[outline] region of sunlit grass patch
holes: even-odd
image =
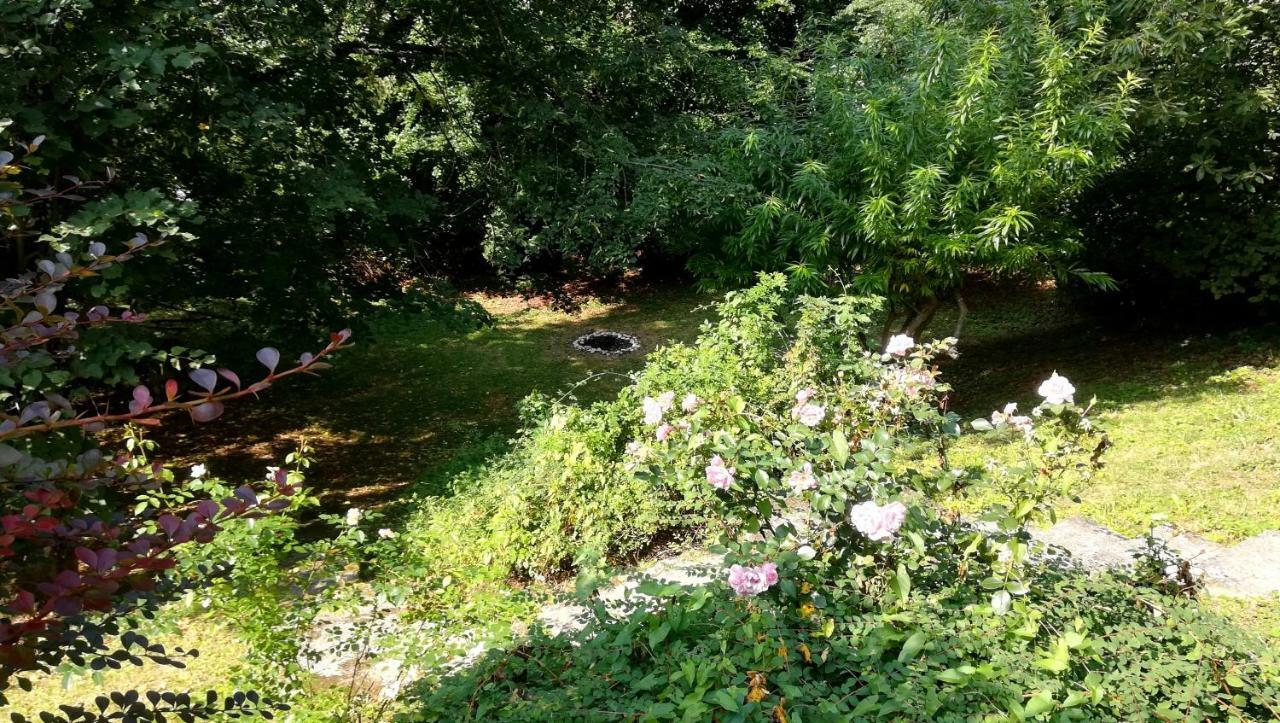
[[[216,690],[223,694],[234,692],[229,673],[244,661],[245,645],[223,624],[204,615],[179,618],[176,630],[153,636],[151,642],[162,644],[171,649],[176,646],[200,651],[198,657],[182,658],[185,667],[179,668],[146,662],[141,667],[125,663],[118,669],[103,671],[97,679],[89,674],[77,675],[53,674],[33,677],[32,691],[23,691],[15,687],[6,692],[12,702],[8,708],[0,708],[0,715],[18,713],[33,717],[41,711],[56,711],[60,705],[89,706],[92,710],[95,697],[115,691],[187,691],[203,695],[208,690]]]

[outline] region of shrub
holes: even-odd
[[[625,450],[636,476],[708,523],[729,568],[722,581],[693,591],[652,582],[641,585],[635,613],[592,603],[596,621],[579,635],[553,639],[540,636],[491,655],[475,669],[425,689],[413,719],[595,720],[599,719],[833,721],[877,716],[918,720],[1129,719],[1148,715],[1195,719],[1265,719],[1280,705],[1280,667],[1251,639],[1175,595],[1181,587],[1111,576],[1091,577],[1047,555],[1028,533],[1030,524],[1054,519],[1053,501],[1088,480],[1108,445],[1069,381],[1055,374],[1038,389],[1045,401],[1024,416],[1012,404],[966,426],[977,433],[1011,438],[1018,454],[1010,461],[952,465],[947,446],[963,432],[959,419],[945,408],[949,388],[938,379],[937,358],[951,352],[953,339],[922,344],[896,335],[881,353],[858,342],[879,302],[857,297],[796,299],[796,313],[782,315],[781,277],[766,277],[761,285],[726,302],[725,328],[711,328],[678,373],[658,362],[621,395],[618,428],[636,434]],[[734,359],[733,385],[689,391],[688,381],[707,371],[703,356]],[[940,503],[971,488],[991,491],[977,523],[948,514]],[[749,299],[763,302],[737,324],[732,317]]]
[[[0,620],[0,695],[14,684],[30,688],[30,673],[46,673],[63,664],[96,670],[149,661],[177,665],[187,651],[168,651],[137,632],[137,617],[152,615],[159,603],[217,575],[226,558],[186,575],[172,574],[183,549],[212,542],[223,526],[290,507],[302,480],[297,470],[277,469],[261,484],[232,486],[206,477],[202,468],[180,476],[149,455],[151,448],[138,429],[159,424],[167,412],[186,411],[194,422],[209,422],[222,415],[226,403],[261,393],[282,379],[327,368],[327,358],[346,346],[350,331],[336,332],[322,349],[281,366],[281,352],[268,346],[257,353],[265,374],[248,385],[231,369],[173,360],[191,381],[184,385],[171,376],[156,386],[135,384],[123,394],[110,383],[136,379],[126,356],[102,353],[111,327],[142,324],[143,314],[81,300],[106,296],[103,279],[117,279],[121,265],[183,236],[156,214],[146,215],[151,224],[121,245],[103,240],[118,220],[131,218],[122,208],[105,223],[58,227],[37,240],[54,248],[47,257],[41,243],[32,244],[36,269],[8,281],[0,295],[10,320],[0,334],[0,379],[6,387],[0,421],[0,583],[6,616]],[[21,159],[6,151],[0,155],[0,216],[6,220],[5,241],[16,246],[29,242],[29,223],[45,203],[77,199],[91,185],[73,178],[47,189],[28,185],[40,139],[21,145]],[[202,699],[167,694],[143,700],[133,691],[102,699],[99,709],[133,719],[203,716],[223,710],[251,712],[272,707],[258,696]],[[115,440],[100,433],[125,426],[122,450],[103,452]],[[69,709],[65,714],[77,720],[94,715]],[[43,720],[63,720],[50,712]]]
[[[1025,600],[1026,614],[992,615],[970,580],[914,591],[912,600],[900,605],[849,591],[820,588],[827,606],[815,614],[799,606],[731,596],[725,589],[707,590],[663,599],[662,609],[594,623],[577,636],[536,636],[510,650],[495,650],[479,665],[424,693],[412,720],[761,720],[801,722],[863,720],[1272,720],[1280,703],[1280,669],[1274,656],[1226,622],[1188,602],[1116,577],[1044,571]]]

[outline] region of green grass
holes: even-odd
[[[499,450],[501,445],[483,444],[494,436],[507,437],[518,429],[517,403],[534,390],[590,401],[612,397],[643,362],[644,353],[668,341],[693,339],[709,311],[700,308],[711,299],[686,288],[661,288],[638,291],[622,300],[591,299],[572,312],[531,305],[516,297],[476,297],[494,316],[494,325],[470,333],[454,331],[427,316],[391,314],[370,321],[370,334],[356,339],[357,347],[337,357],[334,368],[318,378],[274,390],[259,403],[237,406],[216,423],[195,429],[180,421],[162,442],[162,448],[185,463],[206,462],[215,473],[232,478],[258,479],[265,465],[277,463],[305,437],[315,447],[315,462],[309,480],[330,509],[375,506],[396,498],[409,486],[442,493],[451,470],[474,449]],[[642,344],[642,353],[613,358],[575,352],[569,345],[580,333],[604,328],[636,334]]]
[[[1157,515],[1180,528],[1220,542],[1232,542],[1280,526],[1280,330],[1273,325],[1229,332],[1206,333],[1183,326],[1095,319],[1074,310],[1051,290],[1021,289],[981,298],[961,344],[961,358],[949,366],[946,376],[957,390],[955,404],[966,418],[983,416],[1007,401],[1017,401],[1026,410],[1039,401],[1034,393],[1038,382],[1055,370],[1069,377],[1078,389],[1077,402],[1098,397],[1098,417],[1116,445],[1105,457],[1106,467],[1081,494],[1081,504],[1063,509],[1064,514],[1081,514],[1128,535],[1141,534]],[[951,330],[945,321],[937,325],[944,334]]]
[[[227,675],[243,660],[244,646],[225,625],[207,617],[190,617],[179,620],[176,630],[153,636],[152,640],[170,648],[177,646],[200,651],[197,658],[183,658],[184,667],[178,668],[147,663],[141,666],[124,665],[121,669],[104,671],[96,682],[90,675],[71,676],[53,675],[34,678],[32,691],[23,691],[15,687],[6,693],[10,699],[9,707],[0,707],[0,717],[7,721],[10,713],[18,713],[33,717],[42,711],[55,711],[59,705],[84,705],[92,707],[94,697],[110,691],[140,690],[205,692],[212,689],[224,694],[232,692]]]
[[[1248,599],[1229,597],[1213,597],[1202,599],[1203,604],[1211,610],[1230,619],[1240,626],[1264,639],[1273,650],[1280,646],[1280,594],[1266,598]]]

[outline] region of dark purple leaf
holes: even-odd
[[[272,347],[264,347],[257,352],[256,357],[258,361],[268,368],[269,372],[274,374],[276,368],[279,362],[280,354],[278,350]]]
[[[209,392],[213,392],[217,382],[217,375],[213,370],[206,368],[200,368],[189,371],[189,376],[196,384],[202,387]]]
[[[95,567],[97,563],[97,556],[93,551],[83,547],[76,547],[74,551],[76,558],[89,567]]]
[[[239,388],[241,387],[241,383],[237,374],[232,370],[224,368],[218,368],[217,373]]]
[[[190,413],[193,420],[197,422],[208,422],[218,418],[224,412],[224,406],[221,402],[215,401],[210,401],[198,405],[190,409]]]
[[[171,514],[166,514],[161,516],[156,520],[156,524],[168,535],[172,537],[179,528],[180,522],[177,517]]]

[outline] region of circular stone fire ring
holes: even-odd
[[[573,340],[572,345],[574,349],[583,352],[608,356],[619,356],[629,354],[637,351],[641,348],[638,338],[632,335],[619,332],[604,330],[593,330]]]

